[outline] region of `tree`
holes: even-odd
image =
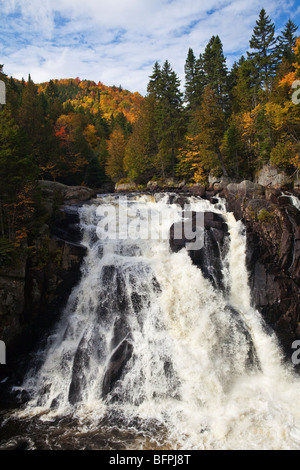
[[[161,68],[157,60],[154,65],[152,75],[149,77],[150,79],[148,83],[147,88],[148,95],[150,95],[154,97],[157,102],[161,97],[162,88],[161,77]]]
[[[231,108],[234,113],[250,111],[252,109],[257,105],[257,70],[252,59],[245,59],[243,55],[236,66],[235,73],[235,81],[234,85],[230,91],[231,101]]]
[[[214,91],[223,109],[225,109],[227,102],[228,89],[227,78],[227,73],[226,60],[224,56],[222,43],[218,35],[212,37],[206,47],[203,56],[203,63],[206,83],[209,84]]]
[[[155,125],[155,100],[151,95],[145,98],[138,117],[134,125],[133,131],[127,143],[124,162],[124,167],[129,177],[143,183],[150,179],[154,171],[155,165],[155,157],[158,152],[158,147],[154,131]]]
[[[32,160],[31,156],[25,153],[19,128],[10,113],[9,108],[5,108],[1,113],[0,126],[0,221],[1,237],[15,242],[17,238],[17,232],[27,233],[27,229],[23,230],[29,215],[27,210],[30,205],[30,216],[32,213],[32,193],[31,189],[37,176],[37,169]]]
[[[154,104],[153,112],[154,114],[154,124],[153,131],[155,135],[157,144],[157,152],[155,162],[156,167],[163,177],[170,175],[175,176],[176,157],[178,146],[183,134],[183,109],[182,105],[183,101],[183,95],[180,89],[180,82],[176,74],[173,70],[169,62],[166,60],[161,68],[157,62],[154,65],[153,73],[150,77],[147,89],[148,95]]]
[[[123,131],[120,127],[116,127],[113,131],[108,142],[108,158],[106,164],[106,174],[115,182],[116,182],[125,176],[124,163],[125,151],[126,147],[126,143]]]
[[[273,76],[274,78],[276,67],[276,50],[275,46],[276,42],[275,33],[275,27],[264,9],[261,9],[258,20],[256,22],[250,42],[250,48],[254,50],[254,52],[248,53],[248,58],[252,59],[258,73],[258,85],[268,91],[270,90]]]
[[[217,168],[221,170],[224,176],[228,176],[228,175],[221,149],[225,128],[225,116],[221,106],[212,86],[207,85],[204,92],[201,108],[195,112],[194,127],[193,133],[197,140],[200,149],[204,157],[202,161],[204,166],[206,169]]]
[[[206,178],[207,161],[205,158],[205,154],[197,137],[186,135],[183,143],[183,147],[179,149],[178,162],[176,168],[176,172],[177,176],[185,178],[192,180],[197,183],[205,182]]]
[[[184,99],[187,104],[188,111],[196,110],[194,109],[201,104],[201,99],[203,91],[205,84],[205,75],[203,65],[203,59],[201,53],[197,61],[192,49],[190,47],[188,54],[185,65],[185,94]]]
[[[285,26],[285,28],[282,32],[277,39],[276,52],[279,60],[286,59],[291,65],[296,57],[295,56],[293,49],[296,43],[296,36],[295,34],[298,28],[296,24],[290,19],[289,19]]]

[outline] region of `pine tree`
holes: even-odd
[[[157,100],[162,97],[161,96],[161,69],[159,63],[156,61],[153,68],[153,72],[151,76],[149,77],[150,79],[148,84],[147,89],[148,94],[150,94],[155,97],[156,101]]]
[[[170,63],[166,60],[161,70],[160,85],[160,99],[158,105],[157,122],[159,134],[159,149],[158,158],[159,166],[164,176],[171,171],[171,175],[175,176],[175,164],[176,148],[178,145],[178,139],[180,138],[182,123],[182,93],[180,90],[180,82],[176,74],[172,69]]]
[[[197,61],[192,49],[190,47],[188,54],[185,65],[185,95],[184,99],[187,104],[188,111],[194,110],[198,105],[199,107],[201,103],[201,99],[203,91],[205,84],[205,75],[203,65],[203,59],[201,53]]]
[[[246,59],[243,55],[237,64],[234,71],[234,77],[232,77],[232,86],[230,91],[231,105],[231,109],[234,113],[243,112],[248,112],[256,106],[257,102],[257,87],[258,75],[256,67],[251,59]]]
[[[280,61],[284,58],[291,64],[293,63],[295,56],[293,49],[295,46],[296,40],[296,36],[295,34],[298,28],[296,24],[290,19],[289,19],[285,26],[285,28],[279,36],[278,41],[276,48],[276,53]]]
[[[156,167],[163,177],[175,174],[175,168],[176,150],[182,134],[182,111],[183,95],[180,89],[180,82],[176,74],[173,70],[167,59],[161,68],[156,61],[147,89],[149,98],[154,101],[155,105],[153,110],[154,116],[154,123],[153,130],[156,139],[158,151],[156,157]]]
[[[185,71],[185,94],[184,98],[189,107],[190,106],[191,106],[193,101],[194,95],[195,78],[195,74],[196,58],[194,54],[193,49],[189,48],[189,49],[184,69]]]
[[[223,109],[225,109],[228,94],[227,73],[226,60],[224,56],[222,43],[219,36],[212,36],[212,37],[206,47],[203,56],[203,61],[205,76],[206,84],[210,85],[218,98]]]
[[[225,116],[218,99],[213,89],[210,85],[207,85],[204,92],[201,108],[195,112],[194,127],[194,136],[197,140],[201,149],[203,156],[203,161],[204,167],[208,168],[214,165],[220,170],[221,170],[224,176],[228,176],[227,168],[226,168],[221,148],[225,129]]]
[[[145,99],[141,107],[140,112],[134,125],[133,131],[127,143],[124,161],[124,167],[129,177],[142,184],[146,183],[152,177],[155,167],[154,161],[158,151],[158,147],[154,131],[155,125],[155,108],[156,104],[152,96],[145,97]]]
[[[252,59],[255,66],[258,72],[258,85],[268,91],[271,87],[272,79],[275,75],[276,65],[275,55],[276,50],[275,46],[276,42],[275,33],[275,27],[266,13],[264,9],[261,9],[258,20],[256,22],[250,42],[250,48],[254,50],[254,52],[248,53],[248,58]]]

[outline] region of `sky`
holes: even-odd
[[[203,52],[211,36],[218,34],[222,42],[228,68],[249,49],[249,42],[261,8],[265,9],[267,14],[275,25],[277,35],[281,32],[289,17],[298,25],[300,34],[300,0],[249,0],[38,0],[0,0],[0,64],[4,64],[4,73],[18,79],[27,79],[29,73],[36,84],[52,79],[71,78],[89,79],[110,86],[115,85],[145,95],[148,82],[156,60],[161,64],[168,60],[184,86],[184,66],[189,48],[192,48],[196,57]]]

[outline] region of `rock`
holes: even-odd
[[[197,237],[202,237],[202,243],[201,248],[187,250],[193,263],[201,269],[204,277],[208,279],[218,288],[223,288],[222,260],[225,237],[228,236],[228,227],[222,215],[212,212],[204,212],[199,220],[203,220],[203,226],[198,227]],[[188,244],[192,241],[185,236],[185,221],[173,223],[170,229],[169,243],[172,251],[176,252],[184,247],[188,248]],[[196,231],[197,213],[193,212],[191,225],[193,233]],[[183,211],[183,219],[186,214]],[[182,234],[179,238],[176,234]]]
[[[226,194],[233,195],[237,195],[237,193],[240,198],[247,197],[251,197],[256,193],[263,194],[264,190],[264,189],[261,185],[248,180],[245,180],[239,183],[229,183],[226,187],[225,195]]]
[[[51,232],[56,238],[72,244],[80,244],[82,238],[82,234],[80,224],[80,218],[78,213],[79,207],[78,205],[66,205],[60,208],[60,216],[51,226]]]
[[[48,203],[49,205],[49,199],[52,203],[54,199],[59,200],[61,204],[65,201],[69,203],[76,202],[81,202],[89,200],[97,195],[95,189],[88,188],[84,186],[68,186],[64,184],[57,182],[41,180],[39,182],[40,189],[41,187],[42,194]]]
[[[112,391],[114,385],[120,378],[122,374],[124,368],[126,364],[130,359],[132,355],[133,351],[133,346],[128,340],[124,340],[113,353],[109,361],[109,364],[106,371],[104,375],[102,389],[102,396],[105,397]]]
[[[94,190],[83,186],[78,186],[74,187],[68,187],[65,192],[64,195],[64,199],[66,202],[75,201],[87,201],[94,197],[96,195]]]
[[[270,163],[264,164],[261,170],[257,172],[255,179],[257,183],[263,186],[276,188],[291,187],[293,183],[293,179],[286,174],[286,173]]]
[[[206,191],[204,186],[199,184],[195,184],[193,185],[189,185],[188,187],[190,194],[195,195],[193,196],[198,196],[203,197],[205,195],[205,191]]]
[[[90,361],[90,352],[87,346],[85,337],[83,337],[79,344],[74,357],[72,372],[72,379],[70,385],[68,399],[71,404],[74,404],[78,402],[82,399],[82,392],[85,388],[87,383],[85,374],[88,370]]]
[[[159,189],[159,183],[156,181],[149,181],[147,184],[147,189],[151,191],[155,191],[155,190]]]
[[[132,181],[133,182],[123,183],[117,183],[115,186],[115,191],[120,192],[122,192],[135,191],[137,188],[136,184]]]

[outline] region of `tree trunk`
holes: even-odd
[[[228,175],[223,159],[221,152],[219,148],[219,145],[217,148],[217,153],[218,159],[220,163],[222,169],[223,175],[227,177]]]

